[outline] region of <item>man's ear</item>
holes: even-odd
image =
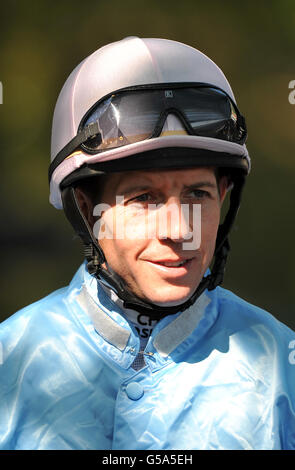
[[[92,227],[95,221],[93,214],[93,205],[90,197],[86,194],[80,188],[76,188],[75,191],[77,199],[78,199],[79,205],[83,214],[87,220],[90,226],[91,227]]]
[[[219,181],[219,189],[220,201],[220,205],[222,205],[226,196],[228,190],[230,186],[229,181],[227,176],[222,176]]]

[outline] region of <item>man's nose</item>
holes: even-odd
[[[182,204],[178,198],[172,198],[164,204],[163,204],[158,213],[158,239],[170,239],[176,242],[182,242],[188,240],[192,237],[192,233],[190,225],[191,210],[189,204]]]

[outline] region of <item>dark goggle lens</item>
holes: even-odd
[[[244,143],[246,136],[246,131],[243,120],[236,107],[226,94],[220,90],[209,87],[194,88],[186,88],[143,90],[119,92],[99,103],[84,122],[83,128],[94,122],[98,123],[101,134],[99,137],[92,137],[83,144],[84,149],[94,152],[114,148],[148,139],[155,135],[156,130],[159,134],[168,114],[175,113],[183,122],[189,134],[220,139],[238,143]]]

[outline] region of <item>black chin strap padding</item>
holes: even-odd
[[[228,254],[230,250],[230,247],[228,239],[226,238],[222,246],[219,250],[219,251],[215,256],[215,261],[214,265],[212,269],[212,273],[210,277],[210,282],[208,286],[208,290],[212,290],[214,289],[223,282],[223,280],[227,258]]]
[[[94,275],[105,261],[104,254],[97,243],[92,231],[87,220],[82,211],[78,201],[74,187],[65,187],[61,192],[64,211],[75,231],[81,237],[84,247],[85,258],[88,262],[88,268],[90,273]]]
[[[234,184],[230,196],[230,206],[223,223],[220,225],[217,236],[215,253],[218,253],[225,241],[231,229],[239,209],[241,201],[242,193],[245,182],[245,175],[241,175],[232,179]]]
[[[230,248],[228,239],[228,235],[231,229],[239,209],[242,195],[243,188],[245,183],[245,176],[240,174],[238,176],[234,175],[233,181],[234,185],[231,191],[230,200],[230,206],[225,218],[224,222],[220,225],[217,236],[215,252],[215,259],[211,274],[208,286],[208,290],[212,290],[214,289],[223,282],[224,275],[227,258]]]

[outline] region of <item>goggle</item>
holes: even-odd
[[[229,95],[219,88],[204,83],[186,83],[178,84],[169,83],[165,84],[140,86],[126,88],[105,96],[90,109],[80,123],[77,134],[57,156],[51,165],[51,174],[61,161],[80,146],[87,153],[94,154],[160,136],[168,115],[173,114],[180,120],[187,133],[191,135],[214,138],[236,143],[242,144],[246,141],[247,135],[245,120]]]

